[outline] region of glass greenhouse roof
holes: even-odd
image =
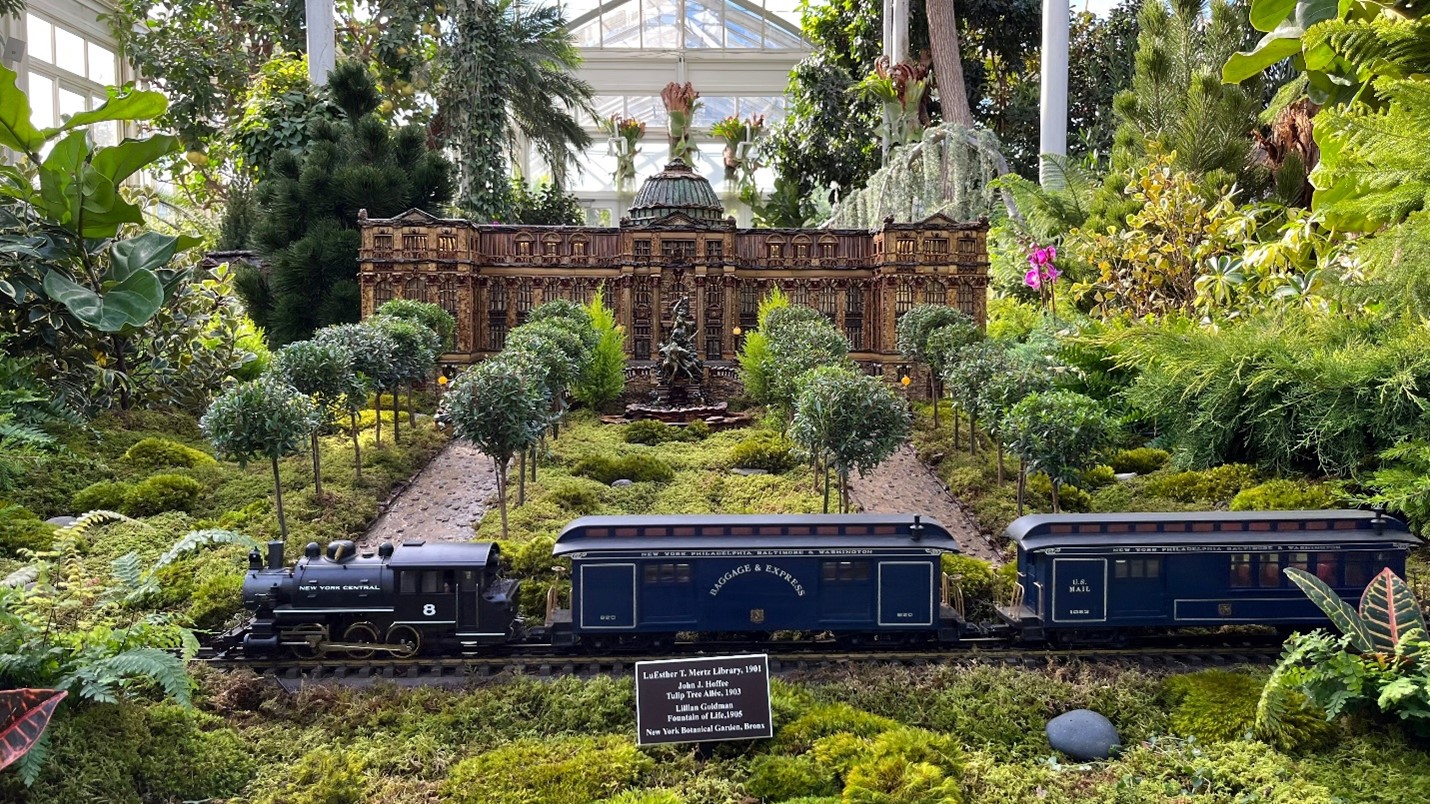
[[[807,47],[799,32],[799,0],[604,0],[566,0],[562,4],[578,47],[586,48],[669,50],[688,49],[799,50]]]

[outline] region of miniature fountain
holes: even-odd
[[[626,417],[630,419],[653,418],[669,423],[685,423],[715,417],[725,417],[728,407],[727,402],[712,402],[707,399],[704,389],[705,366],[698,353],[694,335],[695,321],[690,312],[688,297],[682,296],[676,300],[671,309],[672,327],[668,340],[658,346],[659,358],[655,367],[656,385],[651,402],[629,404],[626,408]]]

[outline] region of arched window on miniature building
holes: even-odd
[[[438,235],[438,250],[440,255],[444,257],[450,257],[454,256],[458,249],[458,236],[455,231],[448,229],[444,229]]]
[[[970,282],[965,280],[957,283],[956,288],[956,302],[957,308],[971,315],[975,315],[975,300],[974,285]]]
[[[421,255],[426,252],[428,239],[426,232],[416,231],[404,231],[402,235],[402,250],[405,254],[412,255]]]
[[[945,305],[947,300],[946,286],[943,281],[936,279],[930,279],[925,281],[923,288],[923,302],[927,304]]]
[[[818,249],[818,256],[820,260],[831,260],[837,258],[838,242],[836,238],[829,236],[825,236],[820,239]]]
[[[516,235],[514,243],[515,247],[515,256],[519,258],[529,258],[533,253],[533,239],[531,235],[524,233]]]
[[[704,315],[705,360],[718,360],[722,358],[723,335],[723,305],[720,299],[720,291],[718,287],[707,288],[708,301]]]
[[[552,235],[546,235],[543,239],[542,254],[546,257],[557,257],[560,253],[560,239],[558,235],[550,234]]]
[[[784,238],[777,236],[771,236],[766,243],[768,259],[782,259],[786,253],[785,249],[786,245]]]
[[[796,260],[807,261],[812,257],[811,239],[805,235],[799,235],[794,238],[792,242],[792,255]]]
[[[389,232],[380,232],[374,235],[374,249],[377,254],[384,257],[389,257],[393,249],[394,242],[393,235]]]
[[[407,280],[403,287],[402,296],[405,299],[426,302],[427,284],[425,280],[416,276]]]
[[[584,262],[588,254],[588,243],[585,237],[581,235],[576,235],[571,238],[570,245],[570,252],[574,261],[579,262]]]
[[[914,307],[916,303],[915,289],[912,281],[906,279],[899,282],[896,288],[895,301],[895,321],[897,322],[903,315]]]
[[[534,296],[533,279],[520,279],[516,289],[516,319],[518,324],[525,323],[527,316],[534,305]]]
[[[394,292],[391,282],[385,280],[381,280],[376,283],[374,287],[374,302],[375,308],[381,306],[394,298]]]
[[[798,282],[791,286],[787,291],[791,305],[810,307],[810,297],[808,285],[803,282]]]

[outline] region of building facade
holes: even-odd
[[[442,219],[414,210],[394,218],[361,220],[360,280],[364,318],[389,299],[408,298],[437,303],[457,318],[456,349],[444,359],[451,363],[469,363],[501,351],[508,333],[538,304],[557,298],[584,304],[600,287],[626,333],[630,359],[649,361],[670,329],[670,309],[678,297],[688,297],[696,322],[700,356],[714,362],[734,360],[742,335],[755,327],[759,301],[774,287],[826,316],[850,341],[853,359],[892,374],[902,361],[895,348],[895,326],[902,313],[921,303],[945,304],[962,310],[984,323],[988,280],[987,221],[959,222],[940,216],[909,224],[887,221],[876,231],[811,229],[741,229],[726,217],[709,182],[678,160],[644,183],[622,224],[611,228],[480,225],[465,220]]]

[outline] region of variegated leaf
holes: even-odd
[[[67,691],[44,689],[0,690],[0,770],[21,758],[35,743],[44,731],[56,706],[67,695]]]
[[[1393,652],[1409,632],[1417,629],[1422,636],[1425,632],[1425,624],[1421,610],[1404,581],[1389,568],[1385,568],[1367,585],[1360,602],[1360,617],[1366,624],[1375,642],[1375,650],[1388,653]]]
[[[1288,567],[1284,571],[1288,578],[1302,590],[1328,617],[1339,630],[1350,638],[1352,647],[1361,651],[1371,651],[1376,649],[1372,634],[1363,618],[1347,603],[1338,596],[1330,586],[1315,576],[1302,570]]]

